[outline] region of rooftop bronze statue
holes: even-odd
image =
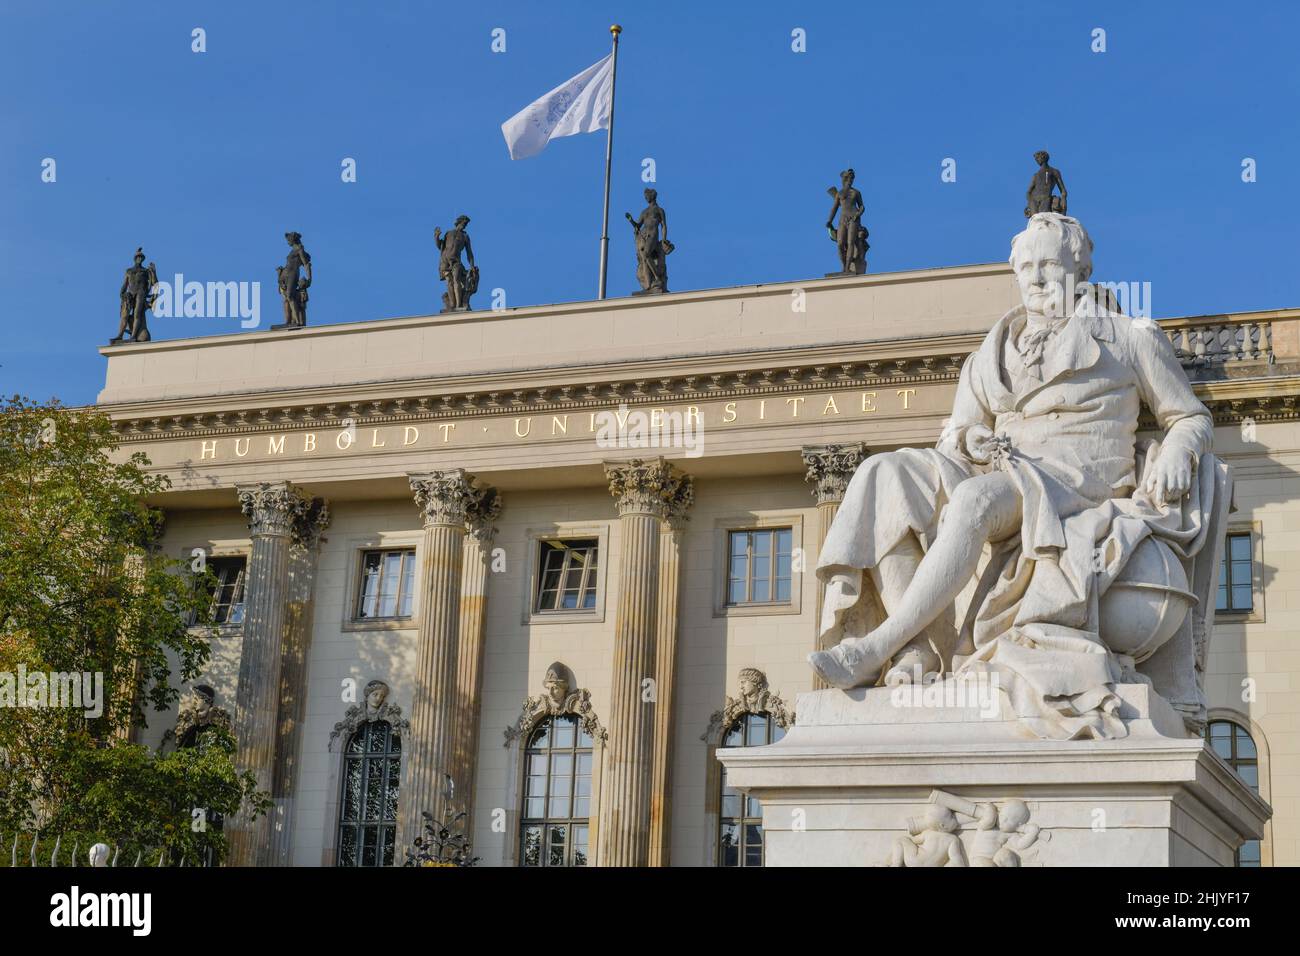
[[[1053,212],[1065,215],[1067,211],[1067,193],[1063,178],[1059,170],[1049,165],[1049,152],[1039,150],[1033,156],[1039,167],[1032,177],[1027,193],[1027,205],[1024,212],[1026,218],[1041,212]],[[1053,187],[1059,190],[1059,196],[1053,194]]]
[[[435,227],[434,237],[441,254],[439,262],[439,278],[446,282],[447,288],[442,297],[443,312],[470,311],[470,296],[477,292],[479,281],[479,270],[475,264],[471,241],[465,229],[470,221],[469,217],[462,215],[455,220],[453,229],[444,234],[439,227]],[[462,260],[462,251],[468,262],[468,270]]]
[[[145,258],[142,248],[138,248],[134,257],[134,264],[126,269],[119,295],[120,301],[120,324],[117,336],[110,340],[110,344],[119,344],[125,341],[125,336],[129,333],[131,342],[146,342],[150,340],[145,314],[147,310],[153,307],[157,294],[155,290],[158,283],[155,263],[150,262],[147,267],[143,265]]]
[[[297,232],[285,232],[285,238],[291,248],[284,266],[277,268],[277,285],[283,300],[284,324],[272,326],[273,329],[300,328],[306,325],[307,315],[308,290],[312,280],[311,256],[303,247],[301,234]],[[301,276],[300,269],[305,273]]]
[[[676,248],[667,238],[666,212],[657,202],[657,190],[648,187],[643,193],[648,204],[639,217],[634,219],[630,213],[625,213],[625,217],[634,229],[637,257],[637,276],[642,289],[637,294],[658,294],[668,292],[666,257]]]
[[[850,167],[841,173],[841,188],[829,187],[827,191],[833,202],[826,224],[830,236],[837,244],[841,265],[841,274],[850,275],[862,274],[866,272],[867,230],[861,224],[864,205],[860,191],[854,187],[855,171]],[[834,219],[838,212],[840,218],[837,226]]]

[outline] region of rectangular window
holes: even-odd
[[[359,620],[392,619],[409,618],[412,614],[416,553],[414,549],[365,551],[362,558],[361,577],[355,617]]]
[[[1253,610],[1253,599],[1252,536],[1250,532],[1228,534],[1220,567],[1216,606],[1218,612],[1249,612]]]
[[[789,603],[791,599],[791,575],[792,529],[787,528],[729,531],[727,604],[733,606]]]
[[[536,608],[537,612],[594,610],[597,606],[598,539],[573,539],[569,540],[547,540],[540,542],[538,586]]]
[[[212,596],[211,613],[214,623],[220,625],[237,625],[243,623],[245,608],[244,598],[247,558],[243,556],[213,558],[208,561],[208,566],[217,580]]]

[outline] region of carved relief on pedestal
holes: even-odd
[[[517,721],[504,731],[504,746],[508,747],[517,740],[524,737],[543,719],[553,716],[569,715],[577,717],[582,728],[592,739],[604,743],[609,735],[591,707],[589,690],[582,688],[571,690],[570,672],[563,663],[556,662],[548,669],[543,683],[544,693],[526,698]]]
[[[365,724],[376,721],[387,721],[390,725],[393,736],[400,737],[410,726],[408,719],[403,716],[400,706],[388,700],[391,693],[388,683],[375,679],[365,685],[363,702],[350,706],[341,720],[335,724],[330,734],[328,747],[332,751],[335,740],[342,736],[345,743]]]
[[[619,514],[636,513],[649,513],[664,518],[680,516],[689,509],[694,499],[693,478],[661,458],[649,460],[635,459],[624,462],[606,462],[604,466],[610,492],[615,499]]]
[[[795,723],[795,714],[777,693],[770,691],[766,674],[757,668],[747,667],[739,672],[739,697],[726,697],[723,709],[713,712],[707,729],[700,739],[707,742],[718,743],[728,728],[743,715],[750,714],[769,715],[781,730],[787,730]]]
[[[807,446],[802,449],[802,457],[807,469],[805,479],[813,485],[813,493],[818,504],[842,501],[848,484],[858,467],[868,457],[869,451],[864,442]]]
[[[880,865],[896,867],[935,867],[952,866],[1017,867],[1035,863],[1038,847],[1049,840],[1050,833],[1029,822],[1032,811],[1022,799],[1011,799],[999,803],[977,803],[941,790],[933,790],[929,799],[930,805],[922,817],[907,819],[908,835],[895,838],[889,857]],[[970,839],[964,843],[960,836],[970,833]]]

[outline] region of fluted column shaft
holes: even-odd
[[[819,556],[844,497],[847,486],[853,475],[870,452],[863,442],[817,446],[807,446],[802,449],[802,456],[807,469],[805,477],[813,486],[813,494],[817,502],[818,518],[818,533],[812,549],[807,549],[804,566],[808,572],[814,573]],[[817,578],[813,650],[822,650],[820,636],[822,615],[825,597],[825,584]],[[814,689],[825,689],[829,686],[815,673],[813,679]]]
[[[670,866],[671,823],[672,739],[674,728],[675,667],[678,632],[681,542],[684,532],[684,518],[670,514],[661,529],[659,559],[659,594],[656,655],[656,678],[657,698],[655,712],[650,852],[649,866]]]
[[[475,782],[481,711],[487,591],[495,532],[492,522],[500,512],[501,500],[494,489],[475,489],[483,492],[469,508],[461,595],[457,663],[457,696],[455,744],[452,775],[455,782],[456,804],[468,813],[463,826],[466,832],[472,832]]]
[[[597,841],[597,861],[602,866],[648,866],[650,859],[656,713],[659,709],[657,685],[652,694],[646,694],[646,681],[657,679],[660,527],[669,503],[677,494],[690,494],[690,480],[661,459],[605,465],[620,517],[620,554],[618,607],[616,616],[609,743],[602,784]]]
[[[272,792],[279,714],[280,686],[287,604],[289,550],[295,525],[308,506],[304,498],[286,482],[277,482],[237,488],[242,511],[248,517],[252,541],[245,592],[245,615],[236,702],[237,767],[253,774],[258,790]],[[272,831],[276,814],[274,810],[251,821],[243,811],[234,816],[227,827],[230,864],[265,867],[274,863]]]
[[[461,469],[410,476],[411,486],[424,518],[420,583],[421,606],[410,735],[399,801],[398,860],[422,832],[422,813],[428,811],[441,821],[446,811],[445,776],[453,771],[453,753],[456,737],[456,691],[461,582],[463,570],[466,512],[473,493],[472,480]]]

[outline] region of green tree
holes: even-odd
[[[233,763],[234,740],[217,728],[195,747],[164,754],[127,742],[130,729],[146,725],[148,713],[169,710],[179,696],[172,680],[193,681],[209,657],[211,573],[194,574],[185,562],[167,558],[151,546],[161,533],[163,515],[148,502],[170,487],[167,477],[150,473],[145,455],[123,453],[109,419],[95,410],[36,403],[19,396],[0,401],[0,831],[37,830],[69,840],[73,834],[126,847],[165,849],[172,860],[224,854],[225,841],[218,829],[197,821],[240,809],[264,813],[270,802]],[[103,702],[88,715],[85,706],[57,706],[52,694],[43,706],[15,706],[19,673],[100,675]]]

